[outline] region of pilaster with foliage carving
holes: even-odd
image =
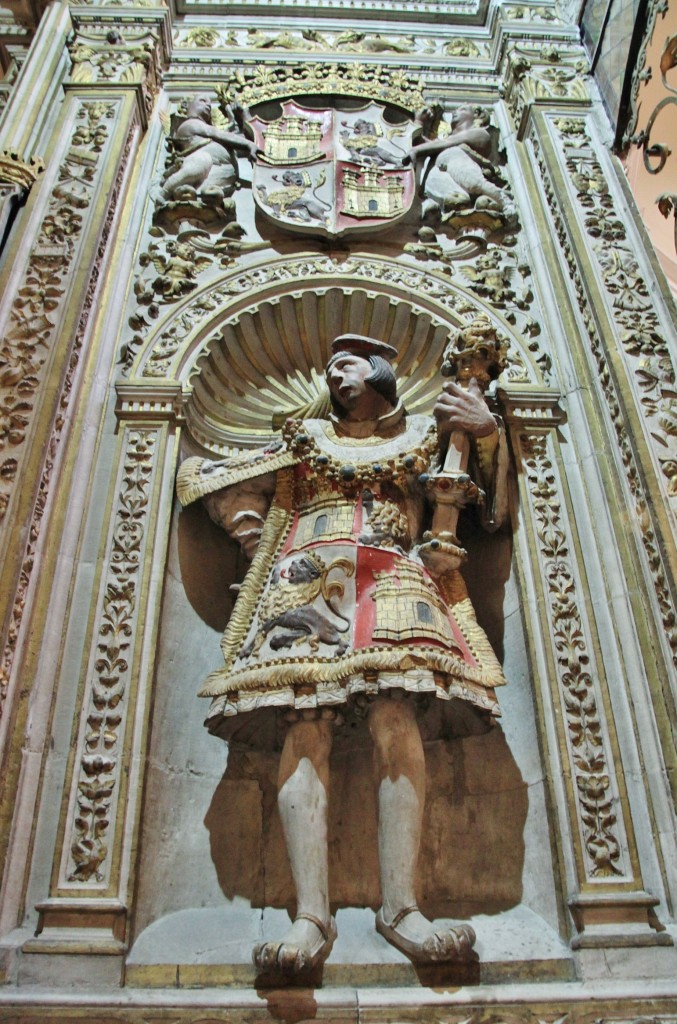
[[[509,413],[518,463],[524,468],[521,480],[523,520],[528,538],[522,584],[531,613],[542,617],[541,627],[530,631],[544,664],[549,696],[543,700],[551,708],[560,747],[550,755],[562,761],[561,775],[569,822],[565,846],[571,843],[573,876],[569,880],[569,904],[578,933],[573,941],[574,947],[644,944],[671,945],[671,939],[663,933],[653,911],[659,900],[644,891],[623,774],[617,770],[617,741],[613,717],[608,713],[608,682],[594,615],[589,608],[588,593],[574,513],[560,469],[557,438],[553,431],[527,429]],[[632,935],[638,924],[643,931],[639,939]]]
[[[530,139],[584,331],[587,358],[609,420],[621,462],[643,570],[655,593],[655,647],[663,650],[665,666],[659,699],[666,707],[660,714],[675,725],[677,685],[677,590],[673,535],[677,495],[677,435],[673,394],[674,368],[670,353],[671,320],[658,291],[645,277],[639,262],[642,244],[617,206],[608,159],[585,116],[548,116]]]
[[[0,348],[0,527],[18,492],[17,486],[24,463],[29,453],[29,438],[40,392],[54,354],[62,310],[68,291],[68,276],[84,245],[89,211],[96,191],[100,169],[110,147],[110,129],[117,105],[113,102],[79,102],[74,118],[70,148],[66,151],[49,198],[28,264],[16,290]],[[2,695],[6,688],[24,601],[20,598],[15,604],[3,653]],[[24,588],[32,568],[32,557],[28,551],[24,556],[19,590]],[[31,531],[31,541],[39,528],[37,524]]]
[[[79,719],[66,790],[53,887],[49,898],[37,906],[41,914],[40,933],[34,944],[36,949],[59,942],[65,948],[81,948],[83,928],[92,928],[97,952],[116,953],[123,947],[126,917],[126,898],[130,868],[127,853],[135,835],[137,790],[130,765],[138,762],[137,747],[145,735],[143,714],[137,715],[148,696],[147,687],[138,683],[153,676],[146,662],[150,653],[143,641],[147,617],[154,618],[159,597],[158,581],[152,567],[164,560],[168,517],[157,510],[168,503],[165,472],[176,462],[167,427],[157,422],[124,425],[118,447],[117,472],[112,485],[112,504],[98,584],[98,594],[83,657]],[[77,925],[71,940],[59,925],[65,910]],[[55,941],[53,928],[60,929]]]
[[[37,649],[23,644],[29,628],[37,629],[49,601],[49,575],[36,573],[43,548],[49,552],[49,529],[61,531],[59,524],[72,470],[67,440],[76,417],[75,404],[93,385],[82,372],[100,337],[92,334],[110,252],[109,242],[129,175],[129,163],[139,139],[140,120],[138,82],[92,83],[69,80],[45,149],[47,168],[38,187],[32,190],[22,223],[23,235],[13,234],[5,264],[5,326],[0,355],[0,536],[5,552],[0,590],[1,653],[0,674],[3,736],[15,738],[7,745],[3,799],[10,807],[25,768],[13,745],[23,733],[36,671]],[[0,855],[4,856],[6,835],[0,844]],[[57,485],[62,504],[56,502]],[[164,12],[154,16],[164,22]]]

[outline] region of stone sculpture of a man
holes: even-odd
[[[406,415],[397,397],[393,347],[370,338],[347,334],[335,340],[326,373],[333,411],[328,419],[287,421],[281,441],[257,452],[216,462],[191,457],[179,471],[178,496],[184,505],[202,497],[212,518],[238,540],[251,562],[222,643],[226,666],[209,677],[203,693],[214,698],[208,721],[211,730],[234,741],[256,742],[257,723],[272,713],[284,716],[286,730],[279,768],[279,808],[297,895],[297,916],[283,942],[264,942],[253,951],[258,969],[302,972],[326,959],[337,931],[329,904],[327,815],[330,752],[334,727],[361,707],[373,739],[379,815],[378,837],[382,906],[375,919],[378,932],[417,962],[459,960],[473,956],[474,931],[465,923],[453,927],[428,921],[416,907],[415,874],[421,836],[425,786],[424,752],[416,715],[420,702],[431,697],[488,716],[498,713],[494,688],[504,682],[500,666],[474,616],[458,567],[464,554],[453,536],[431,534],[431,479],[440,467],[440,451],[453,430],[469,435],[481,486],[489,492],[490,528],[504,515],[501,474],[506,455],[501,430],[473,380],[467,389],[447,383],[435,409],[436,419]],[[464,475],[461,492],[477,492]]]

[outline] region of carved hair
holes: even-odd
[[[371,374],[364,379],[364,383],[369,385],[376,392],[383,397],[394,407],[397,403],[397,383],[395,374],[392,366],[388,360],[381,356],[371,354],[358,357],[367,360],[372,368]],[[351,354],[346,351],[341,351],[332,356],[327,365],[326,374],[332,365],[339,359]],[[339,417],[345,409],[330,392],[332,408]]]

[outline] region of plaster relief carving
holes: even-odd
[[[261,152],[254,165],[254,195],[256,203],[267,217],[287,230],[334,236],[380,232],[394,225],[406,215],[414,199],[414,177],[412,169],[402,166],[415,126],[412,118],[392,120],[393,110],[376,103],[366,104],[358,109],[307,109],[291,100],[282,104],[282,116],[268,123],[257,116],[250,120]]]
[[[237,155],[241,153],[251,156],[256,152],[256,145],[244,136],[244,112],[236,105],[228,105],[223,112],[212,105],[208,95],[198,95],[184,105],[184,112],[164,119],[170,153],[156,198],[151,233],[155,238],[139,258],[141,270],[135,282],[134,289],[140,304],[147,307],[150,317],[158,316],[157,303],[172,303],[195,288],[200,274],[215,265],[230,266],[237,254],[264,246],[240,241],[245,229],[237,222],[234,194],[240,183]],[[142,271],[152,264],[158,276],[149,277]],[[134,324],[140,317],[136,314],[131,320]]]
[[[455,109],[448,125],[441,115],[441,108],[425,108],[418,116],[425,140],[412,148],[408,156],[412,162],[429,159],[421,174],[420,190],[424,198],[422,214],[424,223],[447,226],[451,229],[473,231],[482,230],[487,234],[516,226],[514,210],[509,200],[505,181],[501,176],[495,153],[495,145],[488,127],[488,114],[483,109],[463,105]]]
[[[73,21],[77,33],[68,46],[72,63],[71,82],[79,84],[116,83],[137,87],[139,102],[139,111],[144,127],[151,112],[155,97],[159,91],[162,55],[158,32],[144,24],[136,25],[127,22],[114,25],[107,23],[99,24],[76,14]]]
[[[3,698],[11,673],[25,604],[25,600],[35,564],[35,556],[57,451],[67,422],[66,413],[69,406],[74,377],[80,360],[85,332],[98,282],[97,274],[93,274],[90,279],[75,337],[73,343],[71,356],[63,384],[58,412],[45,453],[45,458],[22,564],[0,667],[0,682]],[[111,197],[96,256],[96,266],[103,259],[116,209],[136,126],[132,124],[125,143],[117,179]],[[12,480],[18,468],[18,462],[11,460],[8,475]]]
[[[236,151],[254,156],[256,148],[243,134],[242,113],[240,109],[229,106],[225,116],[212,107],[208,96],[197,96],[188,103],[185,116],[180,119],[170,138],[173,158],[166,172],[160,192],[158,207],[176,211],[173,204],[198,203],[214,207],[226,220],[232,219],[233,206],[224,202],[234,194],[238,179]],[[191,205],[184,211],[180,205],[177,213],[185,218],[191,213],[195,215]]]
[[[314,28],[271,32],[255,28],[233,28],[227,31],[209,28],[177,29],[174,36],[178,47],[211,48],[217,47],[268,52],[277,50],[300,53],[351,53],[368,55],[381,54],[413,55],[418,54],[448,56],[467,59],[488,56],[488,47],[484,41],[464,39],[459,37],[447,41],[437,32],[433,34],[420,33],[416,35],[391,31],[387,33],[367,32],[351,29],[344,31],[320,31]]]
[[[599,269],[619,330],[629,374],[635,378],[642,396],[641,404],[646,416],[649,434],[660,443],[654,449],[666,481],[666,495],[670,499],[677,495],[677,437],[673,427],[676,405],[674,397],[675,376],[667,343],[651,298],[605,179],[603,171],[595,156],[584,122],[571,119],[558,119],[555,124],[566,147],[567,166],[576,174],[574,181],[586,228],[591,237],[604,239],[604,244],[593,245]],[[646,372],[646,358],[649,354],[660,362],[660,376]],[[637,313],[642,313],[639,324]]]
[[[377,291],[366,296],[370,316],[376,317],[375,303],[379,293],[395,289],[398,296],[415,294],[440,305],[441,311],[453,312],[464,318],[477,312],[477,303],[470,292],[434,273],[373,258],[334,260],[323,255],[312,259],[299,257],[274,264],[267,263],[243,272],[232,272],[227,278],[201,293],[164,325],[136,371],[140,375],[150,379],[170,376],[178,372],[176,360],[180,358],[199,323],[214,314],[230,298],[252,294],[286,282],[304,290],[311,281],[312,295],[302,300],[304,304],[311,303],[317,322],[334,315],[327,304],[336,293],[332,290],[338,282],[346,307],[346,316],[352,301],[362,299],[354,284],[370,292],[370,282],[378,286]],[[504,316],[509,323],[516,323],[529,340],[528,345],[533,361],[547,377],[549,360],[538,344],[539,325],[520,310],[509,308]],[[508,353],[508,365],[505,379],[512,381],[539,380],[539,372],[512,341]],[[121,355],[123,372],[128,372],[144,343],[144,337],[150,330],[151,322],[140,315],[133,320],[137,333]],[[261,336],[272,340],[267,358],[276,363],[276,352],[284,352],[286,343],[268,330],[261,329]],[[310,312],[301,313],[300,298],[293,300],[289,311],[298,318],[299,326]],[[295,358],[304,366],[307,355],[300,349]],[[266,385],[260,380],[258,403],[264,400],[260,390]],[[213,436],[205,445],[219,448]],[[432,322],[444,330],[436,317]],[[267,414],[269,423],[273,411],[272,407]],[[249,371],[257,378],[253,364]]]

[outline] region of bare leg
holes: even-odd
[[[332,742],[332,720],[319,720],[293,722],[287,734],[280,761],[278,804],[297,895],[297,919],[282,942],[264,943],[254,949],[254,961],[259,968],[267,970],[275,968],[296,973],[308,968],[314,953],[325,940],[319,927],[301,914],[306,914],[322,923],[327,931],[331,931],[328,888],[327,814],[329,778],[329,758]],[[329,954],[330,942],[321,960]]]
[[[411,701],[380,697],[372,704],[369,714],[369,728],[374,741],[374,764],[378,795],[379,819],[378,832],[379,858],[383,904],[379,916],[383,934],[415,959],[426,960],[462,959],[468,955],[474,941],[474,933],[467,925],[457,929],[436,926],[415,909],[401,916],[401,912],[416,907],[415,876],[421,837],[425,790],[425,766],[423,746]]]

